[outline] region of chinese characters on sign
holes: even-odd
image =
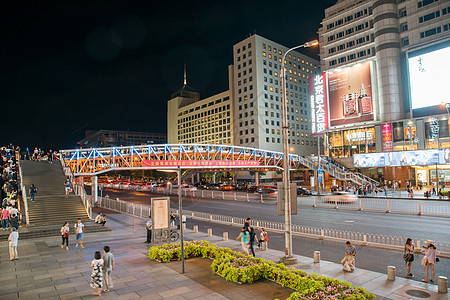
[[[436,139],[440,138],[439,137],[439,123],[437,119],[433,118],[432,118],[430,122],[430,124],[431,138]]]
[[[143,167],[164,167],[175,168],[179,166],[182,167],[188,167],[186,168],[192,167],[196,168],[205,167],[242,167],[259,166],[260,162],[256,160],[242,161],[213,160],[145,160],[141,163]]]
[[[388,123],[386,123],[382,125],[382,151],[392,151],[393,149],[393,137],[392,132],[393,134],[392,128],[392,124]]]
[[[152,198],[152,210],[153,228],[154,230],[159,229],[167,229],[169,226],[169,198]]]
[[[329,128],[328,119],[328,105],[326,83],[326,73],[322,73],[314,76],[309,77],[310,96],[311,116],[311,134],[312,136],[320,134]]]

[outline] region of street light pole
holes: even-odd
[[[282,127],[283,149],[283,178],[285,214],[285,256],[281,260],[286,264],[294,264],[298,262],[292,255],[292,237],[291,212],[290,189],[290,158],[289,154],[288,131],[287,105],[286,92],[286,85],[285,62],[286,55],[291,51],[300,48],[314,46],[318,44],[317,39],[289,49],[284,53],[282,58],[281,71],[280,73],[281,77],[282,108]]]

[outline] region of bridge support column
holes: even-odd
[[[191,180],[192,184],[196,183],[195,182],[195,178],[194,180],[195,176],[193,173]]]
[[[197,183],[201,182],[200,181],[200,172],[197,172]]]
[[[259,178],[259,173],[257,170],[255,173],[255,185],[258,186],[260,185]]]
[[[212,177],[212,183],[216,183],[216,174],[217,173],[213,172]]]
[[[77,195],[81,195],[82,191],[82,190],[84,187],[84,176],[79,176],[78,178],[78,182],[80,189],[79,188],[78,193]]]
[[[91,207],[95,207],[98,202],[98,176],[92,176],[92,191],[91,196],[92,194],[92,200]]]

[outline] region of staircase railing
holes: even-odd
[[[28,205],[27,201],[27,197],[26,186],[24,185],[22,167],[20,161],[20,154],[17,160],[19,172],[20,186],[21,191],[22,195],[22,200],[24,204],[25,220],[25,221],[28,227],[29,223],[30,225],[29,218]]]
[[[77,184],[75,176],[74,176],[71,168],[66,166],[65,167],[64,161],[60,158],[61,165],[63,169],[64,173],[69,179],[71,187],[76,195],[80,197],[85,208],[87,214],[90,219],[92,219],[92,206],[90,202],[90,198],[88,194],[86,192],[84,188],[84,182],[80,183],[82,184]]]

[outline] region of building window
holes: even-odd
[[[436,34],[441,33],[441,27],[439,26],[440,27],[433,28],[424,32],[421,32],[420,35],[421,38],[425,38]]]
[[[400,24],[400,31],[403,32],[408,30],[408,25],[405,21],[405,23]]]
[[[419,1],[418,4],[418,8],[420,8],[433,3],[436,2],[440,1],[438,0],[421,0],[423,1]]]
[[[401,39],[402,46],[408,46],[409,44],[409,38],[407,37]]]
[[[407,12],[406,8],[401,8],[399,11],[399,17],[405,17],[407,16]]]
[[[440,17],[440,12],[438,9],[438,11],[430,13],[421,17],[419,17],[419,23],[421,23],[431,20],[435,18]]]

